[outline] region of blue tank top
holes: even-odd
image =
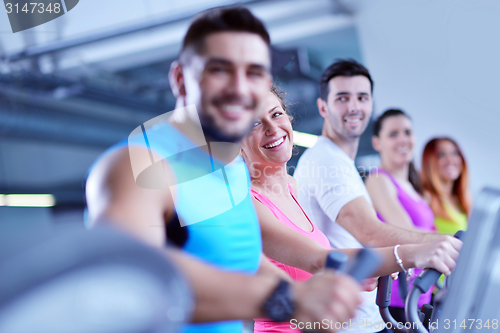
[[[206,262],[224,270],[249,274],[255,274],[259,268],[262,249],[260,228],[249,192],[250,179],[247,167],[240,156],[228,164],[216,159],[168,123],[155,126],[143,133],[139,128],[136,134],[110,148],[105,155],[129,145],[135,145],[146,147],[152,152],[166,160],[173,171],[176,181],[171,187],[175,187],[175,210],[182,224],[187,225],[189,237],[183,248],[187,252]],[[202,332],[241,332],[243,328],[242,322],[238,320],[211,323],[187,324],[182,331],[187,333]],[[153,187],[167,186],[160,177],[153,178],[141,173],[136,180],[137,184]],[[226,143],[211,143],[210,147],[215,144],[223,145]],[[156,183],[150,179],[159,179]]]

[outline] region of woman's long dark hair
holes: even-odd
[[[374,124],[374,129],[373,134],[378,137],[384,121],[388,118],[396,116],[404,116],[411,121],[411,119],[406,113],[399,109],[388,109],[383,114],[378,117]],[[408,179],[409,181],[417,192],[422,195],[423,193],[423,188],[422,183],[415,168],[413,161],[411,161],[409,165],[409,175]]]

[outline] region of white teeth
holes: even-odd
[[[398,153],[406,153],[410,151],[410,149],[406,147],[404,148],[400,148],[395,151]]]
[[[352,119],[348,118],[349,119],[345,119],[345,122],[350,123],[356,123],[361,121],[361,119],[359,118]]]
[[[284,140],[284,138],[283,137],[278,140],[270,144],[264,146],[264,148],[268,149],[271,148],[275,147],[281,144]]]
[[[244,110],[244,107],[240,105],[222,105],[221,107],[224,111],[236,113],[245,111]]]

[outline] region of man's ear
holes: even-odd
[[[320,96],[317,100],[317,105],[319,112],[322,117],[326,119],[328,118],[327,104]]]
[[[380,140],[378,136],[373,135],[372,138],[372,145],[375,151],[379,152],[380,150]]]
[[[239,155],[242,157],[250,172],[253,170],[251,168],[250,170],[249,160],[245,152],[241,146],[240,150]]]
[[[186,92],[183,68],[182,64],[177,61],[173,61],[170,67],[169,76],[169,82],[174,96],[177,98],[181,96],[186,96]]]

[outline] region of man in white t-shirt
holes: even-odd
[[[294,176],[298,182],[299,188],[298,198],[303,208],[316,225],[322,230],[329,239],[333,248],[359,248],[364,246],[379,247],[393,246],[400,244],[438,242],[444,241],[459,250],[462,242],[449,236],[430,234],[416,233],[380,222],[377,217],[368,193],[355,165],[354,161],[358,148],[360,136],[365,131],[373,111],[373,81],[367,69],[354,60],[339,60],[325,70],[320,81],[320,98],[316,101],[319,111],[324,120],[322,133],[315,146],[305,151],[299,160]],[[353,332],[381,332],[384,327],[375,302],[376,290],[364,294],[365,300],[346,331]]]

